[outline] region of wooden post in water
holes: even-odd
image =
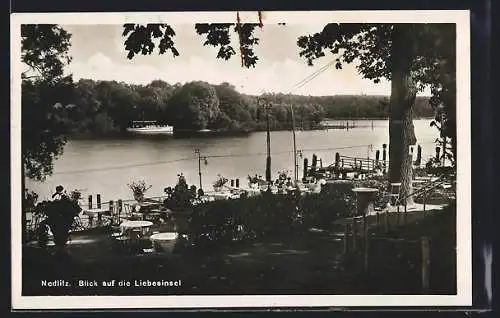
[[[415,165],[419,167],[421,166],[422,151],[422,147],[419,145],[418,144],[417,151],[417,156]]]
[[[422,257],[422,293],[427,293],[429,289],[430,279],[429,281],[430,255],[430,250],[429,241],[428,237],[422,237],[421,239]]]
[[[379,225],[380,227],[380,215],[378,211],[376,213],[376,231],[378,235],[380,231]]]
[[[237,178],[235,182],[236,188],[239,188],[239,178]]]
[[[101,207],[101,195],[99,194],[97,194],[97,208],[100,209]]]
[[[234,179],[231,179],[230,181],[231,187],[235,187],[234,186],[235,182],[234,184]]]

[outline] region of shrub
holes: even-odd
[[[146,185],[145,181],[141,180],[139,181],[135,181],[130,184],[128,184],[129,188],[132,190],[134,197],[137,201],[140,201],[144,199],[144,194],[153,186],[149,185]]]
[[[265,191],[261,196],[241,198],[234,200],[222,200],[200,204],[194,207],[189,224],[187,233],[196,245],[201,245],[219,243],[228,243],[236,237],[247,239],[261,239],[265,237],[278,237],[292,233],[299,234],[312,227],[330,228],[336,219],[352,215],[355,208],[354,196],[352,191],[353,183],[330,185],[324,187],[322,193],[309,195],[301,197],[300,193],[292,192],[286,195],[274,195]]]

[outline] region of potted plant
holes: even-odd
[[[228,182],[228,179],[219,174],[217,180],[213,183],[213,187],[216,192],[221,190],[224,185]]]
[[[37,205],[37,212],[45,215],[46,217],[44,224],[48,225],[53,235],[55,245],[60,250],[64,248],[69,238],[71,227],[74,221],[74,219],[82,210],[77,201],[73,200],[65,196],[62,199],[53,201],[44,201]]]
[[[137,202],[142,202],[144,199],[145,192],[146,192],[153,186],[149,185],[146,185],[145,181],[141,180],[139,181],[135,181],[130,184],[128,184],[129,188],[132,190],[134,198]]]

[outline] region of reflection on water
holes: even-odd
[[[178,173],[183,173],[190,184],[199,185],[198,161],[193,149],[199,148],[202,156],[207,156],[207,164],[201,163],[202,182],[205,191],[212,191],[212,183],[219,173],[229,179],[240,178],[240,184],[246,187],[248,175],[265,175],[266,147],[266,132],[257,132],[247,136],[229,137],[192,138],[180,139],[170,137],[103,139],[95,140],[81,139],[69,141],[64,150],[64,154],[55,162],[54,174],[42,184],[27,180],[27,186],[41,195],[39,199],[48,198],[58,184],[62,184],[69,191],[73,189],[81,189],[84,196],[99,193],[103,201],[133,198],[127,184],[135,180],[143,179],[153,186],[146,195],[151,196],[163,195],[163,189],[176,183]],[[342,155],[374,158],[376,150],[382,150],[382,143],[388,143],[388,121],[382,120],[373,121],[373,129],[370,120],[359,124],[357,128],[347,130],[337,129],[314,131],[298,131],[296,135],[297,150],[302,150],[303,158],[299,158],[299,173],[302,174],[302,161],[304,157],[310,158],[314,152],[322,159],[323,165],[331,164],[337,151]],[[281,170],[293,171],[293,140],[291,131],[271,132],[272,172],[274,176]],[[414,120],[417,142],[422,145],[424,160],[433,155],[435,150],[434,140],[438,137],[437,129],[429,126],[430,120]],[[374,145],[371,151],[368,145]]]

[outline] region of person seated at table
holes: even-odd
[[[69,197],[66,192],[65,190],[64,192],[64,187],[60,185],[59,184],[56,188],[56,192],[52,195],[52,199],[55,201],[61,200],[64,199],[69,199]]]

